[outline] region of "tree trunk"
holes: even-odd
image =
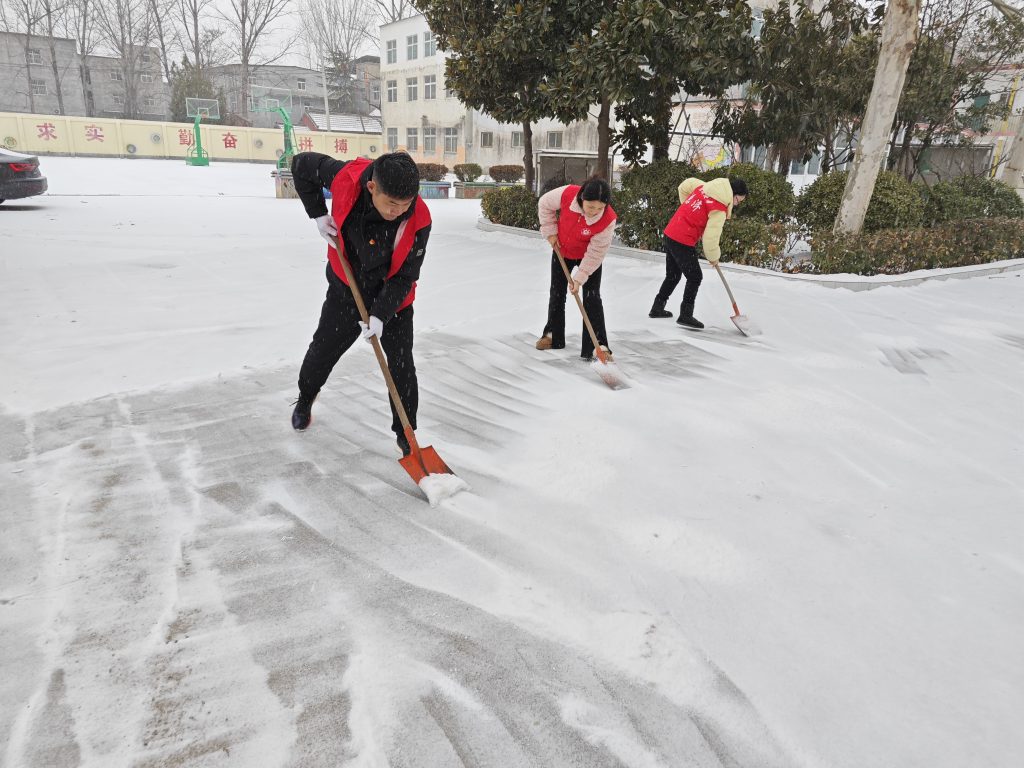
[[[921,0],[890,0],[883,24],[879,59],[872,88],[861,129],[860,141],[846,185],[834,228],[835,234],[856,234],[861,231],[868,206],[887,146],[895,115],[903,88],[911,55],[917,40]]]
[[[527,189],[536,191],[535,185],[533,161],[532,136],[532,128],[530,122],[527,120],[522,122],[523,128],[523,140],[525,176],[524,181]]]
[[[1017,130],[1009,151],[1007,161],[1001,175],[1001,181],[1014,188],[1020,196],[1024,198],[1024,115],[1020,115]]]
[[[610,121],[611,101],[606,97],[602,96],[600,103],[600,110],[598,120],[598,139],[596,175],[602,178],[610,180],[611,174],[609,164],[609,153],[611,140]]]
[[[26,40],[24,54],[27,89],[27,93],[29,101],[29,113],[35,113],[36,111],[32,79],[32,66],[30,57],[31,33],[30,31],[26,33]]]
[[[662,83],[656,92],[657,100],[657,105],[651,117],[656,130],[652,143],[652,161],[669,159],[669,149],[671,141],[670,131],[672,107],[672,97],[676,92],[674,82]]]

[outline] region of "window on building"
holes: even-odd
[[[111,70],[109,76],[111,81],[119,82],[123,82],[123,76],[121,71],[117,70]]]
[[[46,80],[42,79],[31,78],[32,95],[42,96],[47,94]]]
[[[306,91],[306,80],[303,78],[298,78],[297,83],[297,90],[302,91]]]
[[[812,157],[808,165],[808,174],[816,176],[820,175],[822,158],[821,154],[816,152]]]
[[[148,114],[157,114],[157,106],[155,97],[146,97],[143,102],[144,112]]]
[[[432,31],[429,30],[423,33],[424,51],[424,57],[433,57],[436,53],[436,43]]]
[[[418,57],[418,35],[407,35],[407,60],[416,60]]]
[[[424,75],[424,99],[427,100],[436,99],[436,75]]]
[[[227,105],[229,112],[234,112],[237,106],[238,99],[237,94],[231,93],[227,95]]]
[[[152,83],[154,80],[154,76],[150,73],[140,73],[140,81],[143,83]]]
[[[397,80],[388,80],[386,85],[387,95],[387,102],[391,103],[395,103],[398,101],[397,94]]]
[[[389,127],[387,130],[387,148],[389,152],[396,151],[398,146],[398,129],[394,127]]]
[[[481,148],[493,148],[493,132],[487,131],[482,131],[480,134],[480,144]]]
[[[151,56],[148,52],[144,52],[140,54],[140,61],[142,65],[147,66],[151,64]]]
[[[457,152],[458,140],[458,128],[445,128],[444,141],[444,152],[447,154],[454,154]]]
[[[43,60],[41,50],[37,48],[30,48],[28,51],[28,63],[32,65],[43,65]]]
[[[547,133],[547,147],[550,149],[561,149],[562,147],[563,132],[556,132],[552,131]]]
[[[523,131],[513,131],[511,137],[511,147],[515,148],[519,147],[523,147]]]
[[[372,104],[379,105],[380,101],[380,89],[378,84],[371,85],[370,96],[370,100]]]
[[[116,109],[120,109],[124,107],[125,103],[125,96],[122,94],[116,94],[112,96],[112,100],[113,104]]]
[[[258,79],[256,75],[248,75],[248,84],[251,86],[258,86],[259,84]]]
[[[385,45],[386,47],[386,64],[392,64],[397,63],[397,40],[388,40]]]
[[[804,175],[806,172],[806,164],[797,160],[792,160],[790,168],[790,175]]]
[[[418,97],[418,78],[406,78],[407,90],[407,101],[416,101]]]
[[[436,127],[423,127],[423,150],[425,154],[436,154]]]
[[[406,149],[410,152],[418,152],[418,128],[407,128]]]

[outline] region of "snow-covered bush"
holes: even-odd
[[[434,163],[417,163],[421,181],[437,182],[442,181],[449,170],[445,165]]]
[[[463,164],[458,164],[454,166],[453,170],[458,180],[462,182],[473,182],[480,178],[483,174],[482,168],[479,164],[473,163],[467,163]]]
[[[488,175],[496,182],[515,183],[522,179],[526,173],[523,165],[494,165],[489,168]]]

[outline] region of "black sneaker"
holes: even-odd
[[[293,428],[297,431],[303,431],[308,428],[312,421],[311,412],[312,405],[316,398],[316,396],[308,398],[300,394],[299,398],[293,403],[295,407],[292,414],[291,421]]]
[[[397,434],[397,444],[402,452],[403,457],[408,456],[411,452],[411,448],[409,443],[407,439],[404,434]]]

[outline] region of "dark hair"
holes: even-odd
[[[582,205],[582,201],[599,201],[606,204],[610,204],[611,200],[611,189],[608,183],[603,179],[595,176],[590,178],[582,184],[576,198],[578,204]]]
[[[732,177],[729,178],[733,194],[746,197],[748,194],[748,188],[746,183],[743,179]]]
[[[394,152],[379,156],[373,163],[372,179],[379,185],[380,191],[389,196],[398,200],[408,200],[417,196],[419,189],[419,171],[416,164],[409,154],[402,152]]]

